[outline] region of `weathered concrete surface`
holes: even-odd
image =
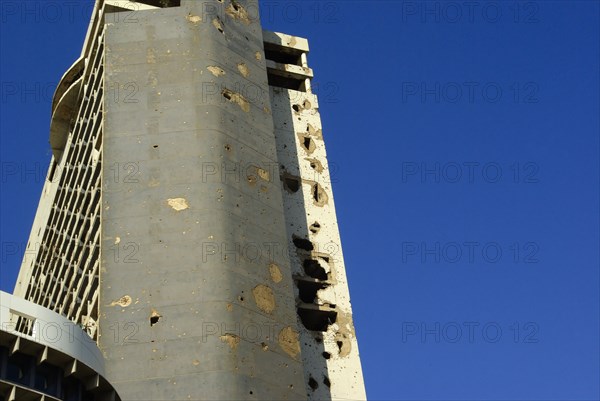
[[[242,9],[258,10],[256,1],[210,2],[219,12],[209,16],[202,1],[183,1],[181,7],[136,12],[137,23],[113,22],[106,27],[105,91],[121,88],[120,97],[106,96],[103,146],[102,253],[100,295],[100,346],[106,358],[107,376],[124,400],[242,399],[306,399],[305,386],[281,192],[277,168],[278,164],[264,56],[262,35],[259,20],[246,18]],[[132,301],[121,304],[125,296]]]

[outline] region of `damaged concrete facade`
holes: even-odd
[[[51,143],[54,154],[14,293],[53,310],[84,326],[104,354],[107,378],[124,400],[181,399],[366,399],[317,99],[310,88],[313,74],[307,63],[308,43],[305,39],[261,30],[257,0],[149,0],[137,2],[98,0],[81,56],[61,80],[53,104]]]

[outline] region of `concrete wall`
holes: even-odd
[[[231,3],[214,1],[217,11],[209,16],[202,1],[183,1],[181,7],[135,13],[136,24],[121,20],[108,23],[106,32],[105,105],[103,156],[102,233],[99,345],[105,356],[107,377],[124,400],[170,399],[306,399],[305,380],[302,363],[280,183],[260,23],[243,12],[247,9],[257,10],[256,1]],[[119,87],[118,97],[107,95]]]

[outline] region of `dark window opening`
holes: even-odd
[[[53,182],[57,166],[57,162],[54,160],[52,163],[49,174],[48,175],[48,180],[49,182]]]
[[[282,64],[288,64],[301,66],[301,53],[295,52],[283,51],[284,47],[279,47],[265,43],[265,58],[274,62]]]
[[[276,74],[272,73],[268,71],[268,82],[269,86],[279,87],[303,92],[306,92],[305,79],[294,78],[290,77],[286,77]]]

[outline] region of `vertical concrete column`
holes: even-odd
[[[106,359],[107,377],[124,400],[183,399],[306,399],[304,371],[302,362],[275,141],[257,1],[182,1],[181,7],[121,14],[123,18],[106,21],[105,103],[103,157],[102,229],[99,345]]]

